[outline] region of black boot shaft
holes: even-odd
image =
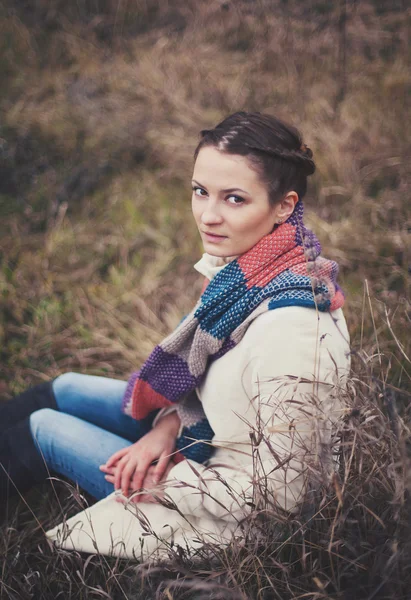
[[[57,406],[52,386],[52,381],[36,385],[8,401],[0,403],[0,434],[25,419],[35,411],[44,408],[49,408],[56,409]]]
[[[49,475],[45,462],[39,451],[38,447],[31,434],[29,416],[27,418],[8,429],[0,435],[0,505],[5,503],[8,497],[28,491],[32,486],[45,480]]]

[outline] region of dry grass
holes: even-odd
[[[67,3],[42,1],[32,7],[11,1],[0,4],[0,112],[0,392],[6,399],[29,385],[70,370],[125,378],[192,305],[202,287],[191,267],[202,251],[190,221],[189,178],[197,132],[237,108],[267,110],[300,126],[318,164],[307,199],[308,219],[323,243],[325,255],[339,261],[354,355],[350,417],[346,423],[340,476],[318,501],[317,510],[307,526],[290,522],[290,538],[281,543],[274,542],[269,524],[255,529],[244,546],[233,545],[229,552],[205,553],[202,562],[175,555],[169,565],[156,571],[97,557],[88,560],[74,553],[57,555],[49,549],[28,510],[20,502],[1,539],[0,598],[97,598],[409,598],[409,472],[408,445],[411,337],[410,332],[410,144],[407,126],[411,101],[410,40],[411,15],[405,4],[362,1],[348,4],[346,85],[343,90],[338,51],[338,2],[275,2],[116,1]],[[41,489],[28,496],[35,513],[56,516],[55,500]],[[69,512],[76,508],[63,489],[59,493]]]

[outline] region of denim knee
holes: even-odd
[[[74,372],[68,372],[60,375],[52,381],[53,392],[57,398],[58,394],[65,393],[71,389],[75,383],[75,381],[78,376],[78,374]]]
[[[49,408],[44,408],[36,411],[31,414],[29,418],[30,428],[31,434],[33,439],[37,440],[39,436],[41,427],[47,426],[54,426],[56,418],[57,411]]]

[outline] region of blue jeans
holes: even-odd
[[[52,385],[58,407],[58,411],[47,408],[36,411],[30,417],[31,433],[50,470],[70,479],[97,499],[102,499],[114,491],[113,484],[107,482],[99,468],[115,452],[133,443],[139,439],[138,425],[136,421],[122,412],[121,405],[127,382],[119,380],[73,373],[66,373],[55,379]]]

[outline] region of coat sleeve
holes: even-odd
[[[198,517],[240,520],[253,508],[271,508],[292,511],[296,509],[311,481],[319,474],[329,473],[333,466],[332,454],[334,425],[341,417],[342,405],[340,400],[348,365],[346,345],[337,334],[319,337],[318,324],[314,323],[311,328],[297,318],[287,323],[287,337],[285,341],[281,328],[267,328],[262,317],[259,326],[254,328],[249,340],[249,358],[252,368],[253,422],[247,421],[249,440],[238,447],[242,454],[247,453],[247,460],[237,461],[235,454],[224,454],[224,464],[211,460],[207,466],[185,459],[171,470],[165,493],[183,513]]]

